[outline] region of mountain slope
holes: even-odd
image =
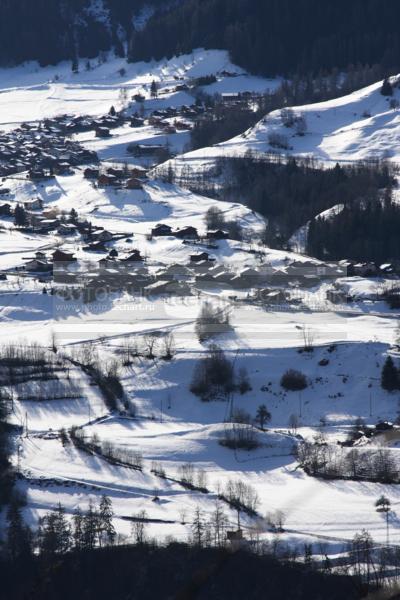
[[[341,98],[321,103],[297,107],[284,111],[274,111],[261,120],[256,126],[243,134],[218,145],[188,153],[184,157],[185,164],[197,169],[205,165],[210,160],[222,156],[238,155],[243,156],[246,152],[265,153],[275,152],[301,156],[311,156],[324,162],[338,161],[343,162],[380,158],[400,159],[400,112],[398,106],[400,99],[400,90],[395,86],[392,97],[383,97],[380,91],[383,83],[379,82],[373,85]],[[300,135],[298,127],[299,119],[305,128]]]

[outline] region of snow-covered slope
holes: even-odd
[[[224,71],[239,74],[238,78],[226,78],[219,75],[217,83],[210,85],[210,93],[230,91],[264,91],[275,87],[277,82],[247,75],[241,68],[232,65],[227,52],[199,49],[190,54],[158,62],[129,64],[123,59],[111,58],[103,64],[94,60],[90,61],[90,70],[87,70],[86,61],[81,61],[79,73],[72,73],[70,63],[63,63],[41,69],[36,63],[30,63],[11,69],[0,69],[0,128],[13,128],[26,121],[35,121],[65,113],[70,114],[101,115],[107,113],[113,103],[117,109],[121,107],[121,89],[127,89],[129,98],[135,94],[141,93],[146,97],[145,108],[175,106],[193,103],[193,97],[186,92],[174,92],[170,89],[175,87],[179,78],[181,83],[193,78],[209,75],[217,75]],[[154,80],[159,84],[160,94],[157,100],[150,98],[150,84]]]
[[[312,156],[323,162],[339,161],[344,162],[380,158],[388,158],[400,161],[400,110],[398,106],[400,99],[400,89],[395,87],[393,97],[385,97],[380,94],[382,81],[344,97],[317,104],[296,107],[292,108],[294,118],[303,117],[306,124],[305,135],[298,135],[296,124],[287,127],[281,110],[274,111],[268,115],[253,128],[230,140],[212,147],[199,150],[185,154],[185,163],[194,168],[199,168],[218,156],[243,155],[250,150],[256,153],[266,153],[275,152],[303,156]],[[277,146],[276,141],[280,139],[287,148]]]
[[[329,553],[338,554],[342,542],[366,526],[379,541],[384,539],[385,529],[372,504],[382,490],[390,494],[393,507],[400,501],[400,490],[370,483],[318,481],[302,473],[291,451],[299,440],[288,431],[290,415],[298,416],[299,433],[309,440],[322,431],[334,442],[344,439],[354,420],[360,416],[372,423],[397,417],[398,399],[380,388],[380,369],[395,335],[398,313],[389,313],[383,303],[364,303],[386,281],[344,277],[338,283],[362,300],[352,305],[330,305],[325,294],[332,282],[321,282],[306,290],[290,288],[296,302],[282,307],[259,303],[251,286],[239,289],[216,283],[206,287],[192,283],[191,296],[143,296],[116,289],[97,302],[65,302],[42,290],[52,284],[34,275],[26,276],[15,268],[39,249],[48,254],[59,246],[78,257],[76,268],[88,278],[99,272],[98,260],[107,254],[85,250],[86,241],[77,233],[64,237],[55,232],[41,236],[14,230],[11,217],[3,216],[0,223],[0,270],[11,269],[0,283],[0,319],[2,342],[20,343],[22,339],[49,347],[56,339],[58,354],[68,361],[68,384],[76,384],[80,394],[65,398],[32,400],[15,395],[13,424],[29,426],[30,437],[18,437],[20,468],[26,479],[19,484],[27,490],[28,502],[23,514],[34,527],[42,514],[61,500],[70,515],[79,505],[84,510],[89,499],[106,492],[113,501],[118,532],[129,534],[129,516],[145,508],[151,521],[150,534],[162,540],[172,535],[185,540],[191,529],[190,521],[198,505],[206,513],[213,512],[218,491],[230,478],[252,485],[260,496],[260,516],[282,507],[287,516],[285,540],[300,546],[314,537],[331,535]],[[83,168],[75,168],[73,173],[36,182],[21,176],[7,180],[7,200],[13,205],[40,197],[45,208],[66,216],[73,207],[81,218],[114,233],[125,233],[128,238],[110,240],[107,247],[124,257],[134,248],[140,251],[151,277],[173,265],[187,266],[192,253],[208,250],[221,269],[236,274],[246,269],[277,268],[284,274],[289,264],[319,266],[319,262],[297,254],[273,250],[259,244],[265,220],[239,203],[213,200],[156,179],[145,179],[142,189],[100,187],[84,177]],[[261,91],[278,83],[248,76],[229,62],[226,52],[199,50],[190,55],[156,63],[128,65],[118,58],[73,75],[68,64],[41,70],[32,65],[1,71],[0,124],[3,128],[57,114],[105,114],[113,103],[120,108],[121,88],[145,95],[144,110],[193,103],[189,90],[173,91],[178,83],[214,73],[218,80],[207,88],[208,93]],[[294,154],[312,154],[325,161],[364,158],[391,150],[395,159],[400,153],[400,125],[398,111],[391,109],[377,84],[348,97],[295,110],[295,115],[304,115],[309,129],[304,137],[295,136],[295,128],[284,127],[279,110],[251,130],[225,144],[186,155],[184,164],[196,167],[221,154],[270,151],[269,134],[287,135]],[[228,401],[202,402],[189,391],[194,366],[208,350],[195,334],[195,321],[206,299],[229,310],[232,330],[214,339],[239,368],[247,368],[252,390],[233,396],[233,407],[254,416],[262,403],[273,415],[267,431],[255,430],[260,446],[255,452],[233,451],[219,444],[232,408]],[[94,131],[78,134],[75,139],[98,153],[103,167],[141,162],[126,151],[129,143],[164,143],[167,137],[151,125],[131,129],[128,121],[105,139],[95,137]],[[136,416],[109,412],[99,387],[70,358],[89,347],[103,367],[117,361],[127,403],[136,407]],[[143,471],[133,470],[61,443],[58,432],[73,425],[79,427],[87,438],[113,443],[122,450],[143,452]],[[235,221],[243,228],[244,240],[221,239],[210,247],[204,239],[206,211],[217,204],[228,221]],[[176,482],[181,466],[188,462],[206,472],[209,494],[189,490]],[[187,243],[173,236],[150,237],[151,229],[160,222],[175,228],[195,226],[203,239]],[[126,364],[121,358],[129,344],[141,346],[150,332],[157,334],[156,358],[147,359],[143,353]],[[280,384],[281,375],[289,368],[299,368],[310,381],[303,393],[285,392]],[[162,335],[174,333],[176,353],[171,361],[160,357]],[[188,139],[187,131],[167,136],[172,149],[181,153]],[[315,352],[298,352],[306,329],[314,336]],[[155,475],[152,462],[161,463],[169,479]],[[154,78],[160,86],[159,98],[151,98],[150,85]],[[237,514],[225,506],[230,526],[236,527]],[[267,523],[261,520],[262,538],[272,539]],[[254,528],[255,522],[242,515],[244,528]],[[224,69],[237,74],[234,78],[223,75]]]

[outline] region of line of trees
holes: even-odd
[[[294,159],[269,161],[255,157],[250,152],[245,158],[223,158],[219,160],[221,172],[227,174],[223,196],[224,199],[242,201],[252,209],[267,217],[268,223],[265,240],[269,245],[278,247],[286,242],[297,229],[322,212],[339,204],[343,204],[348,208],[340,220],[342,224],[347,214],[357,210],[358,201],[361,197],[370,199],[371,206],[379,200],[382,189],[393,185],[394,171],[386,162],[361,163],[350,166],[342,166],[338,164],[332,168],[322,169],[315,161]],[[319,255],[318,246],[312,242],[314,235],[312,229],[309,235],[309,253]],[[351,219],[351,225],[346,221],[346,231],[357,237],[356,219]],[[340,240],[349,243],[349,235],[343,236],[341,231]],[[247,193],[248,189],[252,190],[251,195]],[[326,220],[321,223],[331,223]]]
[[[65,431],[64,438],[66,444],[70,440],[77,448],[93,454],[98,454],[108,461],[114,464],[119,464],[142,471],[143,466],[143,456],[141,452],[137,450],[127,448],[119,447],[109,440],[103,441],[95,434],[90,438],[86,438],[83,430],[73,426],[69,431],[69,437]]]
[[[338,74],[347,69],[374,68],[377,64],[388,73],[397,71],[399,65],[400,35],[395,25],[400,19],[400,7],[390,0],[353,0],[351,7],[343,0],[328,3],[323,10],[318,0],[299,0],[294,6],[291,0],[254,2],[250,0],[188,0],[170,5],[163,0],[152,0],[152,5],[159,9],[145,26],[135,31],[132,18],[146,4],[145,0],[128,3],[123,0],[104,0],[105,16],[92,10],[90,0],[53,0],[50,6],[46,0],[38,0],[33,4],[28,0],[13,0],[11,11],[9,0],[0,0],[0,46],[2,63],[8,65],[36,59],[43,65],[70,59],[75,73],[79,68],[79,57],[104,56],[113,46],[120,57],[125,55],[124,43],[129,42],[128,54],[130,61],[158,59],[190,51],[198,47],[228,49],[233,61],[251,72],[269,76],[332,72]]]
[[[10,504],[7,514],[7,526],[4,552],[13,561],[26,558],[34,553],[38,553],[45,562],[51,562],[55,557],[64,555],[72,551],[85,551],[100,547],[113,545],[116,539],[116,534],[113,522],[114,514],[110,498],[104,495],[100,500],[97,507],[90,499],[86,512],[84,514],[79,507],[75,511],[71,520],[67,519],[65,508],[59,503],[55,510],[49,512],[39,519],[37,531],[33,532],[24,522],[20,505],[17,501]]]
[[[311,476],[329,479],[346,479],[358,481],[368,481],[382,483],[400,483],[398,465],[394,455],[388,449],[370,450],[359,450],[355,448],[339,448],[320,440],[313,443],[305,442],[299,445],[297,449],[297,457],[302,468]]]
[[[10,433],[10,426],[7,421],[7,419],[10,409],[10,404],[8,395],[4,393],[4,391],[0,389],[0,508],[9,502],[12,494],[14,479],[14,471],[13,471],[10,459],[11,454]]]
[[[355,600],[361,598],[363,590],[358,580],[349,576],[332,574],[329,561],[313,561],[311,552],[307,552],[307,561],[296,561],[298,554],[277,540],[270,546],[259,544],[260,553],[253,553],[242,550],[234,553],[218,544],[224,533],[223,514],[214,515],[210,533],[205,522],[206,531],[200,528],[201,545],[194,543],[198,536],[197,526],[193,525],[192,535],[193,543],[189,545],[172,541],[168,545],[157,546],[152,540],[148,540],[142,526],[146,517],[139,513],[133,517],[133,546],[110,546],[83,552],[70,552],[57,556],[50,562],[42,556],[33,556],[13,561],[0,556],[1,592],[5,598],[40,600],[69,600],[73,598],[95,598],[99,600],[141,600],[153,598],[195,597],[201,600],[216,598],[223,600],[257,600],[263,596],[271,600],[283,600],[292,596],[295,589],[297,600],[305,600],[323,596],[324,600]],[[204,521],[204,515],[200,512],[200,523]],[[208,539],[213,543],[209,548]]]

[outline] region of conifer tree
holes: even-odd
[[[113,515],[114,515],[110,498],[105,495],[103,495],[100,502],[99,509],[98,522],[99,520],[98,529],[99,543],[100,547],[104,542],[108,545],[112,545],[114,542],[116,534],[115,529],[113,525]]]
[[[205,526],[203,513],[198,506],[195,512],[194,518],[192,524],[192,529],[194,544],[200,547],[203,546]]]
[[[399,379],[398,372],[394,364],[392,357],[388,356],[385,362],[382,370],[381,379],[381,384],[382,388],[388,391],[392,391],[399,388]]]
[[[99,517],[97,512],[92,501],[90,499],[88,510],[83,520],[83,544],[85,550],[90,550],[94,549],[96,545],[96,541],[98,534],[98,525]]]
[[[38,537],[38,546],[41,554],[48,558],[56,555],[65,554],[70,549],[71,543],[71,539],[70,528],[65,515],[65,508],[59,503],[56,510],[47,514],[39,520]]]
[[[26,213],[25,209],[22,205],[18,204],[15,208],[14,215],[14,222],[16,226],[23,226],[27,225],[27,221],[28,222]]]
[[[157,98],[158,96],[158,85],[156,81],[154,79],[151,84],[150,93],[151,91],[151,97],[153,98]]]
[[[388,78],[385,78],[383,82],[381,90],[381,94],[384,96],[392,96],[393,94],[393,88]]]
[[[6,550],[12,561],[14,561],[20,558],[25,558],[31,554],[32,546],[32,535],[29,527],[25,525],[22,517],[21,510],[17,502],[13,501],[9,505],[7,513],[7,518],[8,524],[6,536]]]
[[[80,551],[84,546],[84,518],[81,511],[79,507],[75,511],[72,520],[73,524],[72,535],[72,539],[73,545],[75,550]]]

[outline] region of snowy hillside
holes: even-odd
[[[136,94],[143,94],[146,98],[145,108],[192,104],[193,98],[185,92],[174,92],[168,91],[181,77],[183,82],[193,78],[227,72],[237,73],[240,77],[232,79],[220,76],[218,81],[210,86],[210,93],[248,90],[257,92],[272,89],[277,85],[276,81],[246,75],[243,70],[231,64],[226,51],[206,51],[199,49],[188,55],[179,56],[167,61],[129,64],[125,60],[112,58],[103,64],[96,60],[80,62],[80,73],[71,73],[71,64],[67,62],[41,69],[35,62],[8,69],[0,69],[0,124],[2,128],[15,127],[23,122],[40,120],[62,114],[100,115],[106,113],[113,103],[117,109],[121,108],[121,89],[125,89],[130,97]],[[160,97],[156,102],[150,98],[150,84],[154,79],[160,86]],[[91,70],[86,70],[88,62]]]
[[[194,169],[200,169],[218,156],[242,156],[249,151],[256,153],[279,153],[300,156],[311,156],[324,163],[357,161],[381,158],[400,161],[400,114],[399,110],[400,90],[395,85],[393,97],[385,97],[381,95],[382,81],[373,85],[344,97],[321,103],[274,111],[268,115],[253,128],[230,140],[210,148],[202,149],[185,154],[184,161]]]
[[[237,201],[218,201],[159,178],[155,165],[162,164],[151,148],[180,154],[173,165],[197,168],[222,155],[272,152],[271,136],[287,136],[291,154],[314,156],[324,162],[361,160],[377,156],[400,159],[400,113],[380,93],[381,83],[336,101],[293,109],[308,124],[299,137],[296,126],[286,127],[278,110],[250,130],[223,144],[184,154],[196,114],[193,80],[212,75],[214,81],[202,88],[211,95],[274,90],[279,82],[251,76],[229,62],[227,52],[196,50],[192,54],[161,62],[130,64],[116,58],[73,74],[68,64],[40,69],[32,64],[0,72],[0,127],[17,140],[1,144],[34,146],[24,161],[36,160],[36,140],[43,141],[46,151],[38,152],[52,167],[28,168],[19,156],[13,173],[5,174],[0,190],[5,207],[0,216],[0,379],[13,407],[8,420],[15,426],[12,462],[21,475],[17,485],[28,494],[23,516],[34,529],[40,517],[61,501],[69,519],[75,510],[106,492],[114,504],[117,532],[129,538],[131,517],[144,509],[151,537],[188,539],[194,512],[199,506],[208,519],[219,496],[223,498],[229,529],[237,528],[237,512],[227,498],[229,481],[245,482],[259,496],[257,511],[241,511],[241,525],[249,537],[256,529],[264,541],[277,535],[267,515],[281,508],[286,517],[281,539],[300,549],[306,542],[325,543],[328,555],[340,555],[346,542],[364,527],[370,529],[378,543],[385,540],[384,522],[372,505],[379,494],[388,493],[395,509],[400,503],[400,487],[373,481],[325,480],[305,474],[296,456],[297,447],[320,436],[335,449],[354,429],[354,422],[361,416],[372,428],[380,421],[394,422],[398,417],[398,396],[381,388],[381,371],[388,354],[399,360],[395,341],[399,310],[389,310],[382,294],[399,280],[390,274],[349,276],[345,267],[284,250],[275,250],[265,245],[266,219]],[[193,384],[198,366],[213,351],[218,344],[236,376],[231,388],[218,389],[214,397],[202,396]],[[213,318],[225,317],[220,334],[201,337],[198,317],[206,302],[217,308]],[[293,368],[302,373],[304,386],[293,390],[284,387],[282,377]],[[251,437],[251,448],[229,447],[231,431]],[[267,424],[256,420],[263,404],[272,416]],[[77,115],[90,120],[69,133]],[[24,207],[26,221],[16,222],[17,207]],[[375,450],[385,440],[378,438],[367,447]],[[15,348],[24,358],[13,364]],[[399,528],[393,530],[393,541],[400,542]],[[108,127],[88,117],[106,118]],[[119,396],[109,391],[117,379]],[[78,162],[88,149],[90,161]],[[398,451],[394,441],[390,449],[397,460]],[[32,132],[29,144],[24,143],[26,132]],[[68,263],[58,273],[57,263]],[[392,100],[400,98],[397,87]],[[65,120],[50,119],[65,114]]]

